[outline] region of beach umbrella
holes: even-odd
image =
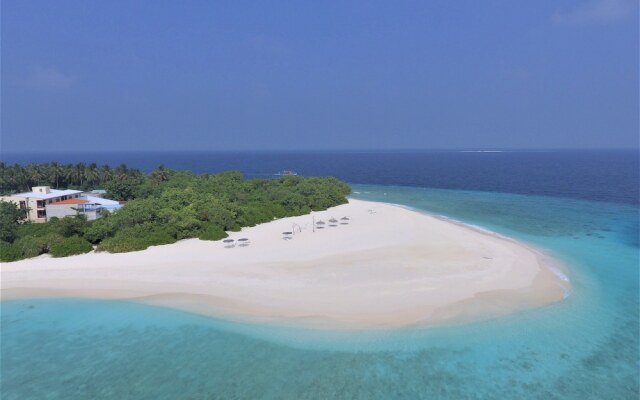
[[[290,231],[285,231],[287,232],[282,232],[283,236],[284,235],[283,239],[292,239],[291,235],[294,233]]]
[[[240,242],[240,246],[244,246],[243,247],[248,245],[248,243],[249,239],[247,238],[241,238],[236,241]]]
[[[316,221],[316,225],[322,225],[327,224],[323,221],[321,220],[317,222]]]
[[[344,221],[349,220],[349,218],[345,216],[346,217],[343,217],[340,219]]]
[[[333,223],[337,223],[339,221],[334,218],[331,218],[330,220],[329,218],[329,222]]]

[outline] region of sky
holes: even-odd
[[[1,7],[1,120],[0,151],[78,151],[420,149],[639,148],[638,0],[330,1],[67,1],[2,0]]]

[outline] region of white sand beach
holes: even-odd
[[[224,318],[268,322],[295,323],[317,327],[346,328],[400,327],[419,324],[430,325],[461,322],[492,317],[562,301],[570,283],[547,267],[547,256],[516,241],[459,224],[389,204],[351,200],[347,204],[309,215],[282,219],[230,234],[233,239],[247,238],[249,245],[226,248],[224,243],[191,239],[138,252],[121,254],[95,253],[58,259],[45,256],[1,265],[1,296],[2,300],[25,297],[75,297],[105,299],[127,299]],[[313,219],[325,222],[322,229],[314,229]],[[289,239],[283,239],[285,231],[296,231]],[[331,226],[332,217],[339,221]]]

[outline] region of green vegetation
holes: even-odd
[[[48,223],[32,224],[20,224],[17,219],[8,225],[2,224],[2,231],[14,231],[13,239],[4,234],[0,242],[0,261],[7,262],[34,257],[44,253],[48,253],[55,257],[61,257],[89,252],[93,249],[92,244],[81,236],[89,225],[83,215],[78,217],[52,218]],[[14,203],[0,202],[0,218],[3,222],[8,219],[7,215],[15,214],[16,210],[20,211]]]
[[[18,164],[10,165],[0,162],[0,194],[6,194],[30,191],[33,186],[50,186],[54,188],[63,188],[85,190],[101,187],[112,186],[118,200],[127,200],[134,197],[136,193],[131,193],[126,190],[131,186],[138,187],[145,179],[145,175],[141,170],[129,168],[123,164],[114,169],[107,165],[99,166],[94,163],[87,165],[83,163],[73,164],[60,164],[55,162],[46,164],[30,164],[24,167]]]
[[[346,196],[351,190],[348,185],[334,178],[288,176],[276,179],[245,179],[240,172],[227,172],[215,175],[196,175],[190,172],[168,170],[160,167],[148,175],[133,175],[107,182],[104,186],[108,191],[108,197],[130,200],[124,207],[113,213],[106,213],[103,218],[90,222],[81,217],[54,218],[45,224],[18,224],[14,214],[16,207],[0,206],[0,218],[11,222],[13,234],[4,235],[0,244],[0,261],[11,261],[35,256],[47,252],[54,256],[59,257],[87,252],[95,245],[98,251],[123,252],[142,250],[150,246],[166,244],[188,238],[199,238],[203,240],[220,240],[227,236],[226,231],[234,231],[278,218],[301,215],[346,203]]]
[[[12,242],[16,239],[17,235],[18,222],[25,218],[27,214],[27,210],[23,209],[20,209],[13,203],[4,202],[0,201],[0,242]]]
[[[59,241],[55,241],[50,245],[49,249],[49,253],[54,257],[64,257],[73,255],[86,253],[92,250],[93,246],[86,240],[81,237],[77,236],[73,236]]]

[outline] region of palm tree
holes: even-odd
[[[85,171],[85,175],[87,182],[89,185],[93,185],[100,180],[100,173],[98,169],[97,163],[93,163],[89,165]]]
[[[110,166],[108,165],[103,165],[101,168],[101,179],[102,183],[103,183],[112,179],[113,175],[113,171],[112,171]]]
[[[7,183],[7,188],[3,191],[27,191],[30,189],[28,179],[27,173],[26,169],[18,164],[14,164],[10,169],[8,174]]]
[[[0,161],[0,193],[4,193],[8,188],[7,189],[8,183],[8,179],[7,169],[5,163]]]
[[[158,168],[151,173],[151,178],[153,182],[157,185],[169,179],[169,172],[165,167],[164,165],[160,165]]]
[[[75,167],[71,164],[67,164],[63,166],[64,170],[63,175],[67,187],[74,184],[73,183],[75,178]]]
[[[39,165],[35,164],[29,164],[26,168],[26,174],[28,181],[28,186],[36,186],[42,183],[43,178],[44,180],[44,175]]]
[[[121,164],[115,169],[114,174],[117,179],[124,179],[128,178],[129,170],[126,164]]]
[[[60,178],[64,176],[64,170],[63,166],[62,166],[56,162],[52,162],[49,166],[49,174],[51,177],[54,182],[55,180],[55,188],[59,188],[60,187],[59,182],[60,182]]]
[[[85,171],[86,167],[85,167],[84,163],[77,163],[74,168],[75,170],[74,177],[78,186],[82,187],[84,183],[85,179]]]

